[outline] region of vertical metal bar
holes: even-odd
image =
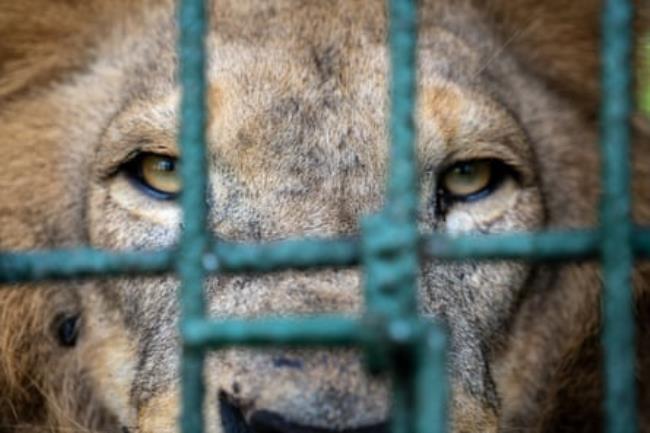
[[[635,380],[635,327],[633,311],[633,292],[631,286],[631,273],[633,264],[630,186],[630,128],[629,123],[632,110],[632,79],[633,9],[631,0],[605,0],[602,21],[603,42],[602,51],[602,95],[601,132],[603,191],[601,213],[603,277],[604,281],[603,298],[604,319],[602,340],[604,345],[606,396],[606,425],[608,433],[632,433],[637,431]]]
[[[385,238],[387,250],[390,250],[389,260],[384,260],[383,266],[394,276],[394,280],[376,291],[383,291],[398,307],[398,315],[412,315],[416,313],[416,289],[419,259],[417,244],[418,234],[416,221],[418,206],[418,188],[414,141],[415,133],[413,114],[416,86],[417,9],[415,0],[389,0],[389,16],[390,80],[390,168],[388,184],[388,199],[385,211],[378,222],[377,231],[372,235]]]
[[[179,18],[180,38],[180,80],[182,91],[179,140],[181,151],[181,172],[183,187],[181,198],[183,213],[183,230],[178,260],[178,270],[181,283],[181,327],[193,319],[202,318],[204,314],[203,284],[204,272],[202,261],[207,245],[206,214],[206,186],[205,129],[206,119],[204,38],[206,26],[205,4],[203,0],[183,0],[180,4]],[[203,433],[203,418],[202,414],[204,389],[203,380],[204,348],[190,347],[184,344],[181,364],[182,402],[181,429],[185,433]]]
[[[645,116],[650,117],[650,32],[645,34],[641,40],[641,64],[639,81],[640,83],[640,107],[642,112]]]
[[[393,376],[392,389],[392,408],[391,433],[415,433],[414,427],[415,421],[414,411],[415,407],[414,396],[414,379],[413,377],[415,372],[411,371],[400,371],[398,374]]]
[[[419,347],[418,370],[416,379],[417,395],[417,416],[416,433],[447,433],[447,418],[449,391],[447,372],[447,337],[443,329],[436,325],[429,328],[423,338],[423,344]]]
[[[415,152],[414,143],[415,133],[413,111],[416,89],[416,68],[417,18],[415,0],[390,0],[389,5],[390,18],[389,23],[389,42],[391,66],[390,89],[390,137],[391,141],[390,174],[388,189],[389,214],[394,219],[401,222],[414,223],[418,205],[418,186],[415,165]]]
[[[385,212],[381,217],[389,253],[387,260],[382,260],[379,255],[374,258],[375,265],[383,265],[383,272],[392,274],[392,278],[377,279],[379,283],[374,291],[382,294],[373,298],[378,302],[391,300],[394,305],[389,318],[394,325],[396,320],[413,319],[417,314],[416,292],[418,268],[417,228],[418,192],[417,171],[415,161],[415,148],[414,105],[416,85],[417,8],[415,0],[389,0],[389,42],[391,66],[390,87],[390,166],[387,202]],[[406,347],[393,347],[393,357],[406,356],[402,363],[393,358],[393,389],[392,423],[393,433],[414,433],[417,415],[416,388],[415,378],[418,373],[412,369],[418,365],[412,343]],[[379,271],[378,266],[372,267],[368,271]],[[378,227],[374,235],[379,235],[382,228]]]

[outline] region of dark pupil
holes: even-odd
[[[71,347],[75,345],[77,340],[78,334],[78,324],[79,316],[71,316],[63,319],[60,323],[58,329],[58,337],[59,341],[62,346]]]
[[[474,173],[475,171],[475,166],[472,164],[465,163],[460,165],[456,167],[455,171],[460,175],[470,175]]]
[[[168,172],[176,170],[175,169],[175,163],[173,160],[169,159],[160,159],[157,163],[157,169],[160,171]]]

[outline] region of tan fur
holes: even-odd
[[[0,400],[0,431],[40,432],[45,431],[86,431],[93,426],[101,429],[114,423],[112,414],[97,410],[100,400],[85,377],[89,369],[84,360],[94,357],[92,351],[99,347],[106,347],[108,341],[113,342],[113,338],[91,340],[72,352],[58,346],[54,337],[58,316],[63,313],[73,314],[80,309],[79,301],[73,293],[59,286],[49,287],[20,287],[3,290],[0,306],[0,316],[4,325],[0,332],[0,346],[2,350],[0,360],[0,387],[3,391]]]
[[[152,249],[172,246],[179,237],[180,212],[175,201],[159,201],[142,192],[123,174],[123,163],[137,151],[177,156],[178,93],[172,1],[78,0],[0,1],[0,249],[56,248],[83,245],[112,249]],[[381,0],[215,0],[208,39],[208,125],[210,230],[221,240],[262,241],[299,236],[329,236],[357,234],[359,217],[381,207],[388,159],[386,122],[388,67],[385,7]],[[599,177],[597,134],[599,1],[422,0],[419,42],[418,163],[421,173],[421,228],[451,233],[532,230],[560,227],[587,227],[596,224]],[[24,285],[0,288],[0,432],[174,432],[178,406],[177,280],[170,276]],[[533,265],[524,263],[433,263],[423,263],[420,296],[422,314],[444,320],[451,331],[452,429],[456,432],[492,431],[597,432],[602,423],[599,332],[600,278],[596,264]],[[365,376],[357,350],[288,350],[279,348],[265,351],[233,349],[211,354],[206,361],[206,431],[222,433],[218,402],[222,395],[249,419],[257,411],[272,411],[302,426],[344,429],[380,423],[389,416],[387,380]],[[244,276],[214,276],[205,283],[210,315],[250,317],[320,313],[360,314],[362,275],[356,270],[327,270]],[[439,204],[436,192],[442,171],[455,161],[496,158],[518,172],[485,197],[472,203]],[[650,431],[650,389],[649,268],[640,262],[636,270],[639,406],[642,431]],[[650,146],[648,121],[636,114],[634,212],[637,223],[650,223]],[[57,342],[57,323],[64,314],[81,314],[79,340],[73,348]],[[639,1],[638,35],[649,29],[647,4]]]

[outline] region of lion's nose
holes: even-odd
[[[252,413],[247,421],[239,408],[230,402],[224,394],[221,394],[219,399],[221,423],[223,428],[223,433],[388,433],[389,429],[386,422],[350,428],[338,429],[333,429],[299,424],[287,420],[284,416],[270,411],[262,410],[258,410]]]
[[[288,421],[278,414],[267,411],[257,411],[252,414],[249,421],[251,429],[254,433],[388,433],[387,423],[382,423],[371,425],[347,429],[330,429],[321,427],[307,426],[294,423]]]

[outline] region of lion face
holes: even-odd
[[[217,238],[233,241],[266,241],[301,236],[332,236],[358,233],[358,218],[381,207],[387,163],[386,108],[387,56],[385,44],[385,14],[379,2],[361,8],[348,5],[296,7],[288,14],[256,4],[264,18],[255,18],[251,9],[217,12],[215,30],[209,38],[209,226]],[[462,35],[434,22],[422,30],[419,72],[418,148],[422,195],[421,228],[451,233],[535,230],[546,222],[541,186],[535,170],[536,154],[524,125],[513,112],[501,87],[482,70],[485,59]],[[180,156],[176,146],[178,91],[175,81],[172,39],[135,62],[123,86],[129,97],[104,130],[93,164],[94,177],[88,192],[89,239],[94,246],[110,249],[135,249],[172,246],[179,236],[180,210],[174,197],[179,188],[175,164]],[[339,350],[293,351],[283,350],[257,351],[232,349],[211,355],[206,368],[207,391],[206,424],[209,431],[222,431],[223,407],[239,412],[257,429],[269,428],[276,416],[289,428],[355,429],[381,425],[387,418],[387,386],[381,378],[368,378],[363,372],[357,352]],[[453,336],[452,364],[459,394],[458,417],[468,412],[487,428],[494,422],[499,403],[490,367],[493,347],[511,318],[516,302],[530,283],[532,267],[519,263],[427,263],[421,275],[421,313],[445,320]],[[136,370],[130,394],[140,408],[133,423],[144,431],[173,431],[178,390],[177,280],[170,278],[105,281],[99,290],[116,298],[132,341],[138,341]],[[211,315],[246,317],[336,312],[356,315],[362,311],[361,276],[356,270],[331,270],[323,272],[290,272],[269,276],[217,276],[206,281],[206,294]],[[155,61],[158,73],[139,74]],[[300,22],[322,23],[304,30]]]
[[[209,228],[217,240],[259,242],[305,236],[357,235],[359,219],[382,206],[387,167],[387,81],[386,14],[381,1],[273,2],[216,2],[207,43],[209,60],[208,79]],[[420,225],[423,232],[439,231],[447,233],[529,231],[550,227],[579,227],[594,224],[598,161],[594,124],[578,103],[551,88],[546,76],[528,70],[509,49],[484,13],[462,2],[423,2],[421,14],[418,58],[417,147],[421,194]],[[135,250],[171,247],[179,238],[180,224],[177,133],[179,90],[176,80],[175,30],[170,8],[149,6],[147,26],[125,19],[102,44],[89,66],[66,81],[29,96],[4,117],[16,143],[26,136],[50,172],[35,176],[51,194],[29,207],[41,206],[42,219],[54,212],[51,233],[36,232],[30,246],[87,242],[95,248]],[[532,425],[544,415],[538,407],[540,395],[553,397],[554,387],[544,388],[574,348],[593,335],[597,326],[597,275],[588,265],[542,266],[517,262],[426,262],[422,265],[419,296],[421,314],[444,322],[451,335],[452,424],[455,431],[496,431],[498,427]],[[278,432],[383,430],[389,415],[389,385],[384,378],[365,375],[357,350],[291,350],[279,348],[270,350],[231,349],[210,354],[205,371],[206,390],[205,423],[208,432],[234,433],[237,428],[258,433]],[[105,427],[145,433],[176,431],[179,400],[178,280],[171,276],[145,278],[133,277],[70,284],[83,303],[78,350],[84,377],[112,421]],[[322,313],[362,314],[362,276],[359,270],[329,270],[262,275],[212,276],[204,284],[211,317],[252,317]],[[31,125],[23,119],[36,108],[44,114]]]

